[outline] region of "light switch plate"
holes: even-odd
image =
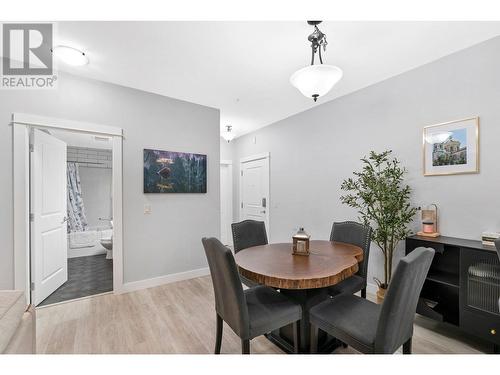
[[[151,209],[151,205],[149,204],[145,204],[144,207],[144,214],[151,214],[152,210]]]

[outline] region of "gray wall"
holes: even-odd
[[[226,141],[221,137],[220,140],[220,159],[223,160],[232,160],[233,158],[233,141],[229,143]]]
[[[414,189],[413,200],[415,205],[424,205],[435,202],[440,208],[440,230],[445,235],[479,240],[482,231],[491,230],[500,231],[500,149],[499,145],[500,133],[500,37],[491,40],[340,98],[293,116],[233,141],[235,162],[242,157],[269,151],[271,156],[270,236],[272,241],[289,241],[293,228],[302,225],[317,239],[328,239],[332,222],[356,218],[355,211],[339,202],[341,181],[362,167],[359,159],[371,150],[382,151],[391,148],[409,171],[407,182]],[[424,126],[477,115],[480,116],[480,174],[424,177],[422,173],[422,130]],[[370,283],[373,275],[382,276],[382,260],[380,251],[374,247],[369,267]],[[235,189],[235,218],[239,206],[238,163],[235,163],[234,173]],[[257,140],[256,145],[251,141],[255,135]],[[411,228],[419,228],[416,222]]]
[[[205,267],[206,263],[200,240],[202,236],[218,236],[220,232],[219,216],[219,159],[220,155],[219,130],[219,110],[115,85],[60,73],[58,87],[54,90],[0,90],[0,142],[0,159],[2,163],[0,170],[0,275],[0,289],[13,288],[12,163],[12,130],[9,124],[13,111],[38,115],[105,124],[124,128],[123,156],[124,282],[130,282]],[[171,194],[143,195],[143,148],[152,148],[208,154],[208,179],[207,194]],[[144,204],[150,204],[153,209],[151,215],[143,215]]]

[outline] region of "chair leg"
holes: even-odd
[[[222,337],[223,329],[223,320],[217,313],[216,318],[216,338],[214,354],[220,354],[221,348]]]
[[[242,346],[242,354],[250,354],[250,340],[243,340],[243,339],[241,340]]]
[[[311,323],[310,342],[310,352],[311,354],[315,354],[317,353],[318,335],[318,327],[314,325]]]
[[[300,321],[297,321],[293,323],[293,333],[294,349],[294,353],[297,354],[299,353],[300,343]]]
[[[403,345],[403,354],[412,354],[412,338],[409,338]]]
[[[363,288],[361,291],[361,297],[366,299],[366,288]]]

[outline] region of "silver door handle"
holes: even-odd
[[[260,212],[262,213],[266,213],[266,211],[264,210],[262,211]]]
[[[63,219],[64,220],[60,223],[63,224],[68,221],[68,217],[65,216]]]

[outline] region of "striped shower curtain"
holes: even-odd
[[[88,227],[82,195],[78,165],[73,162],[67,163],[67,194],[68,228],[68,232],[85,231]]]

